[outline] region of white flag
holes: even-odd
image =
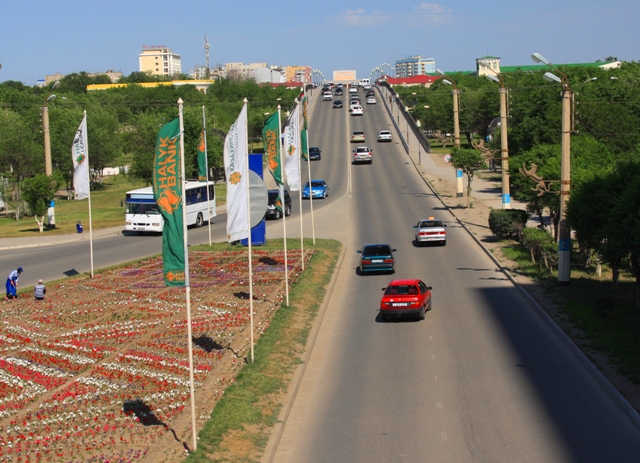
[[[248,161],[247,128],[247,107],[245,103],[238,118],[230,128],[224,143],[224,163],[227,182],[227,240],[231,242],[248,238],[249,234],[248,199],[248,190],[247,165]]]
[[[299,104],[292,111],[289,120],[285,126],[284,141],[284,169],[286,176],[287,182],[291,191],[300,191],[300,156],[301,152],[299,114]]]
[[[75,135],[71,150],[74,170],[73,177],[73,181],[76,200],[81,200],[89,197],[89,176],[88,153],[86,113]]]

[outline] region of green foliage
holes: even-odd
[[[22,191],[23,196],[29,207],[33,215],[38,216],[42,216],[46,214],[50,199],[52,199],[60,184],[60,177],[54,176],[49,177],[43,174],[38,174],[30,178],[24,179]]]
[[[502,239],[510,239],[515,238],[519,239],[528,219],[528,215],[527,211],[515,209],[494,209],[490,211],[489,222],[489,227],[493,234],[494,234]]]
[[[485,160],[481,152],[477,150],[463,149],[454,149],[451,156],[451,163],[454,168],[462,170],[467,177],[467,207],[469,207],[472,188],[471,187],[474,175],[479,170],[486,167]]]
[[[539,262],[540,269],[543,265],[547,271],[551,271],[551,268],[557,264],[557,246],[552,236],[545,231],[537,228],[533,228],[525,227],[522,231],[521,245],[529,251],[531,256],[532,262]]]

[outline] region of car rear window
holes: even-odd
[[[418,288],[413,285],[393,285],[395,286],[390,286],[386,288],[385,294],[392,295],[396,294],[401,295],[418,294]]]
[[[362,253],[363,256],[371,256],[390,255],[391,251],[390,247],[385,245],[380,245],[376,246],[369,246],[365,247]]]
[[[426,228],[443,227],[442,222],[440,221],[422,221],[419,226],[422,228]]]

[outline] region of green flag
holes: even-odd
[[[183,200],[182,183],[180,170],[179,119],[175,119],[162,127],[157,137],[153,177],[153,185],[154,197],[164,220],[163,235],[163,273],[166,286],[185,286],[184,236],[183,221]]]
[[[198,180],[203,182],[208,180],[207,169],[207,157],[205,135],[204,130],[200,135],[200,139],[198,145],[198,151],[197,155],[198,165]]]
[[[283,185],[282,174],[282,170],[280,152],[279,113],[275,113],[267,119],[264,125],[262,133],[264,152],[267,159],[268,167],[274,179],[278,185]]]
[[[301,158],[304,160],[308,160],[309,154],[308,147],[307,134],[307,130],[305,127],[301,132]]]

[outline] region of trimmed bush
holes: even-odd
[[[548,272],[558,261],[557,246],[552,236],[545,231],[537,228],[524,228],[522,235],[521,245],[529,251],[533,263],[538,262],[540,268],[544,267]]]
[[[510,239],[514,238],[519,240],[528,219],[528,214],[526,210],[510,209],[495,209],[490,212],[489,221],[489,226],[493,234],[494,234],[502,239]]]

